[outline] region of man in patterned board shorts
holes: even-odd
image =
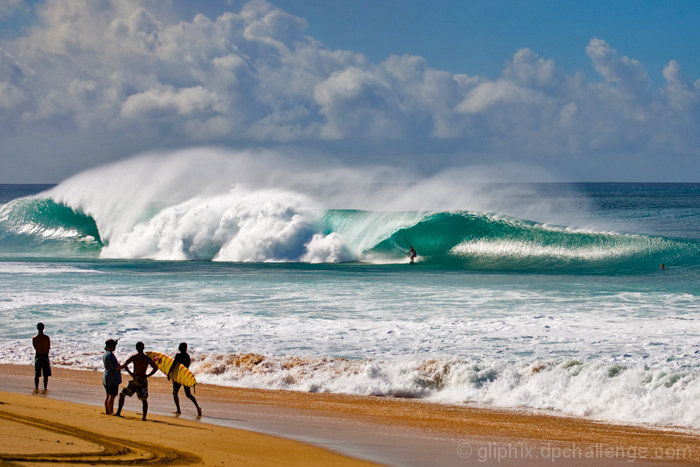
[[[131,356],[121,367],[127,371],[133,378],[122,390],[119,397],[119,403],[117,412],[113,415],[120,416],[126,396],[130,397],[136,393],[138,398],[142,401],[143,411],[142,421],[143,419],[145,422],[148,409],[148,385],[147,378],[156,373],[158,369],[154,362],[144,353],[144,344],[141,342],[137,342],[136,347],[137,353]],[[150,365],[154,369],[148,374],[145,373]],[[128,367],[129,363],[133,365],[133,372]]]

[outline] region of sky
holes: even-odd
[[[633,181],[700,182],[700,2],[675,1],[455,0],[229,0],[0,0],[0,183],[53,183],[89,168],[147,152],[213,147],[234,151],[269,150],[280,155],[348,165],[403,166],[425,174],[474,167],[503,168],[513,181]]]

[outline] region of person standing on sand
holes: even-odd
[[[168,379],[170,379],[172,374],[176,369],[178,363],[183,365],[185,368],[189,368],[191,363],[191,359],[187,352],[187,343],[183,342],[179,346],[179,353],[174,357],[174,361],[171,367],[171,371],[168,375]],[[173,381],[173,396],[176,407],[176,415],[181,413],[178,393],[182,384]],[[195,397],[191,393],[189,387],[185,386],[184,390],[186,397],[193,402],[197,410],[198,416],[202,416],[202,411],[197,402]]]
[[[118,393],[118,387],[122,380],[121,377],[121,368],[116,357],[113,353],[119,340],[109,339],[105,341],[105,352],[103,356],[104,371],[103,382],[106,391],[105,408],[106,414],[110,415],[113,413],[114,401]]]
[[[43,386],[45,392],[47,389],[48,379],[51,375],[51,371],[49,359],[50,343],[50,338],[44,334],[44,324],[40,322],[37,325],[38,334],[32,338],[35,351],[35,390],[38,390],[39,380],[43,372]]]
[[[136,392],[138,397],[142,401],[143,413],[142,420],[145,421],[148,409],[148,383],[147,378],[156,373],[158,369],[154,362],[144,352],[144,344],[137,341],[136,346],[137,353],[131,356],[121,367],[127,371],[133,378],[122,390],[119,397],[119,403],[117,411],[114,415],[120,417],[126,396],[130,397]],[[154,369],[148,374],[145,373],[150,365]],[[128,368],[128,364],[133,364],[133,372]]]

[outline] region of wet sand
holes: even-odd
[[[149,455],[156,463],[226,465],[233,462],[245,465],[361,465],[360,459],[391,465],[502,465],[511,466],[544,465],[578,466],[591,465],[700,465],[700,433],[609,424],[574,418],[444,405],[404,399],[229,388],[209,385],[197,385],[196,396],[205,414],[197,419],[194,406],[180,393],[183,414],[176,418],[169,383],[163,378],[150,378],[148,422],[140,422],[140,401],[127,397],[122,419],[104,415],[101,373],[54,368],[47,393],[33,395],[33,367],[0,364],[0,459],[20,465],[31,465],[42,460],[31,456],[50,454],[52,461],[79,456],[98,456],[72,462],[104,463],[96,452],[130,452],[116,463],[147,464]],[[29,444],[19,443],[26,438]]]

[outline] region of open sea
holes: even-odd
[[[558,413],[607,420],[700,429],[700,184],[596,183],[568,184],[487,184],[461,189],[458,181],[377,188],[381,174],[371,183],[334,191],[343,172],[318,173],[295,183],[276,176],[263,180],[217,174],[204,178],[192,155],[137,159],[87,171],[56,185],[0,185],[0,363],[33,363],[31,340],[41,320],[52,340],[52,365],[101,371],[104,340],[119,337],[118,360],[126,360],[140,339],[148,349],[174,354],[180,341],[188,342],[197,381],[219,385],[418,398],[436,402]],[[413,208],[397,194],[410,189],[444,201],[445,208]],[[411,245],[419,252],[416,264],[410,264],[406,254]]]

